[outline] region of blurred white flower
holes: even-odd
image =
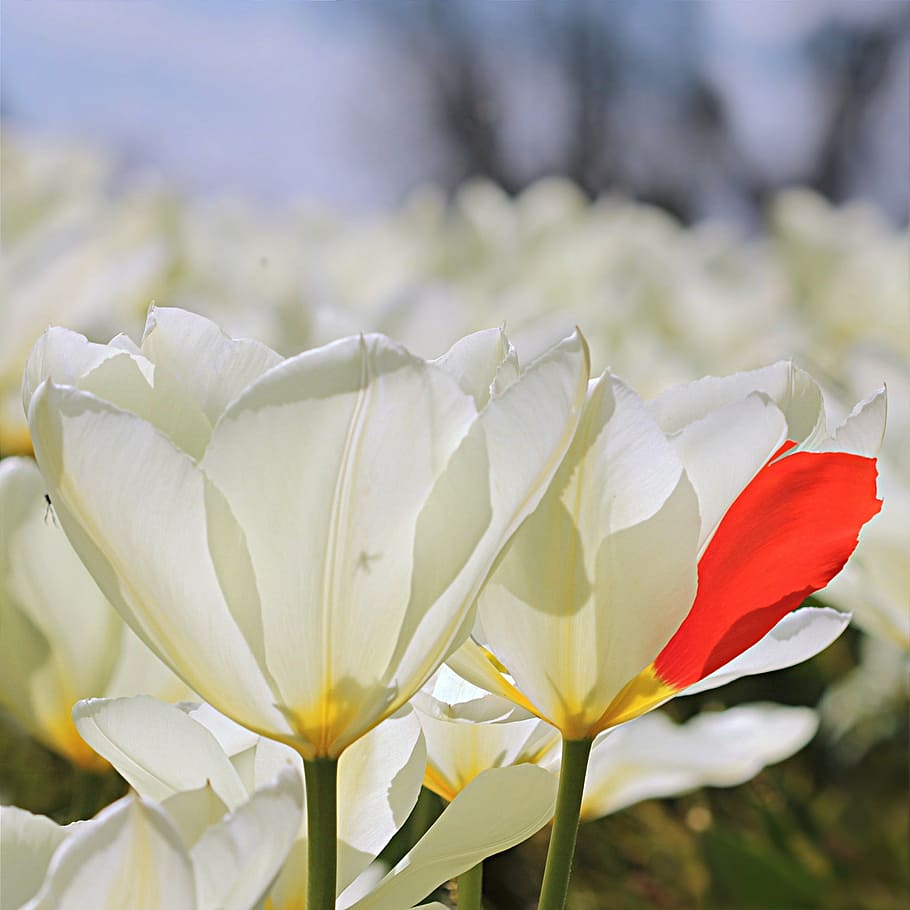
[[[105,599],[58,526],[53,506],[45,500],[45,484],[33,459],[16,457],[0,461],[0,705],[37,739],[81,767],[96,768],[107,766],[78,736],[71,717],[73,705],[82,698],[149,693],[169,701],[187,697],[190,691],[136,638]]]
[[[129,907],[133,910],[252,910],[257,907],[285,856],[301,821],[301,778],[292,770],[280,773],[274,782],[261,788],[237,808],[210,826],[199,827],[187,810],[207,800],[208,788],[176,795],[160,806],[130,795],[107,807],[92,820],[60,828],[48,819],[8,806],[0,807],[0,820],[3,830],[3,910],[82,910],[89,907]]]
[[[397,910],[414,905],[434,888],[490,856],[526,839],[550,819],[555,796],[555,779],[542,769],[509,769],[480,778],[446,811],[397,867],[382,877],[368,867],[408,815],[417,798],[424,775],[425,747],[417,717],[406,707],[361,738],[339,760],[338,880],[339,907]],[[206,705],[177,708],[146,698],[82,701],[75,711],[77,726],[87,741],[111,762],[143,797],[169,803],[180,794],[196,793],[208,781],[208,803],[196,805],[196,826],[212,824],[225,810],[243,803],[283,767],[291,764],[300,776],[300,757],[294,750],[246,731]],[[305,899],[307,878],[306,818],[268,895],[269,905],[277,910],[293,910]]]
[[[661,713],[652,713],[602,733],[594,740],[582,799],[581,820],[592,820],[650,798],[675,796],[703,786],[726,787],[745,783],[768,765],[784,760],[802,748],[815,734],[819,721],[813,709],[766,704],[753,704],[698,715],[680,726]],[[516,719],[511,702],[470,685],[444,666],[414,702],[427,743],[427,766],[425,786],[450,801],[479,774],[489,768],[534,763],[557,773],[560,765],[560,732],[537,718]],[[500,720],[465,721],[466,713],[477,715],[483,703],[483,714]]]

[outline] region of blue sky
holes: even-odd
[[[303,197],[353,209],[386,207],[397,203],[411,186],[437,179],[445,169],[448,153],[433,130],[429,92],[403,45],[375,26],[389,4],[249,3],[238,0],[119,0],[2,0],[2,92],[5,117],[34,129],[85,138],[112,150],[129,164],[156,170],[167,180],[194,192],[232,192],[278,200]],[[796,46],[824,17],[856,15],[856,4],[841,0],[768,3],[718,1],[699,4],[699,60],[724,96],[736,136],[752,166],[774,178],[798,179],[803,162],[811,157],[825,111]],[[540,63],[528,30],[522,29],[529,3],[467,3],[474,22],[494,48],[516,148],[552,141],[565,98]],[[649,1],[633,5],[622,19],[625,62],[635,67],[644,93],[655,80],[672,86],[686,60],[677,52],[684,5]],[[888,137],[910,133],[910,114],[900,100],[880,115],[887,129],[878,151],[886,162],[865,178],[873,195],[888,195],[894,188],[876,185],[901,166],[904,147]],[[881,0],[866,0],[861,9],[869,17],[889,7]],[[910,59],[900,61],[910,78]],[[396,3],[399,13],[415,7]]]

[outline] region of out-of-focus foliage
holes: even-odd
[[[138,337],[149,302],[185,307],[215,317],[231,334],[257,337],[286,354],[354,331],[384,330],[423,356],[436,356],[467,331],[504,323],[526,360],[577,322],[590,340],[595,371],[608,365],[647,395],[696,376],[748,369],[790,356],[822,379],[833,417],[887,381],[890,413],[880,465],[886,508],[864,533],[851,568],[818,599],[852,611],[874,640],[855,630],[808,665],[752,679],[672,705],[674,719],[747,700],[821,705],[828,729],[803,754],[739,789],[646,803],[581,829],[573,908],[755,907],[812,908],[903,908],[910,886],[907,811],[907,641],[910,622],[906,555],[910,550],[910,264],[906,234],[862,204],[837,208],[807,190],[783,193],[768,210],[765,232],[747,238],[718,223],[686,227],[659,209],[608,196],[591,203],[568,182],[543,180],[512,199],[490,183],[467,183],[450,202],[432,190],[416,194],[394,214],[357,219],[302,207],[266,211],[237,200],[191,201],[158,184],[122,185],[114,164],[80,148],[44,144],[5,129],[3,137],[3,282],[0,306],[0,456],[29,450],[19,390],[26,353],[48,323],[65,324],[101,342],[124,330]],[[81,775],[6,724],[0,737],[0,797],[64,821],[90,815],[119,793],[117,779]],[[488,865],[488,910],[530,906],[546,843],[545,833]]]

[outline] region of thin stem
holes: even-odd
[[[566,900],[575,848],[586,770],[592,744],[591,740],[564,740],[562,746],[562,758],[554,822],[551,833],[538,910],[563,910]]]
[[[336,897],[337,855],[337,759],[318,757],[304,761],[306,789],[308,866],[307,871],[307,910],[334,910]]]
[[[482,910],[482,888],[483,866],[482,861],[457,877],[457,904],[458,910]]]

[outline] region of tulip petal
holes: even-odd
[[[414,520],[435,479],[475,417],[473,402],[443,370],[429,366],[379,335],[345,340],[288,360],[248,389],[227,411],[215,431],[204,460],[205,470],[225,495],[244,530],[262,601],[263,645],[271,673],[281,684],[283,701],[305,739],[324,752],[342,732],[369,692],[372,699],[391,699],[381,675],[394,649],[411,574]],[[249,484],[249,464],[257,464],[257,483]]]
[[[424,785],[450,803],[470,782],[486,769],[536,762],[562,741],[559,732],[551,726],[536,718],[497,723],[479,723],[437,718],[421,713],[420,720],[427,743],[427,767]],[[487,694],[487,699],[502,702],[498,697]]]
[[[71,720],[72,703],[85,695],[105,691],[114,678],[124,627],[69,544],[44,496],[47,486],[32,458],[4,458],[0,464],[0,691],[0,703],[41,742],[83,768],[98,768],[104,764],[80,739]],[[150,653],[146,665],[154,663],[160,672],[154,681],[178,682]]]
[[[165,368],[179,383],[185,394],[191,395],[213,427],[231,401],[257,378],[282,361],[280,355],[257,341],[231,338],[211,321],[197,314],[180,309],[152,307],[149,311],[141,346],[143,353],[154,363]]]
[[[91,821],[76,828],[55,853],[42,888],[22,910],[83,910],[90,907],[129,907],[133,910],[197,910],[192,864],[179,835],[162,809],[129,796],[106,808]]]
[[[340,756],[338,772],[338,837],[340,844],[337,877],[339,890],[346,888],[373,860],[404,823],[417,801],[423,780],[426,763],[426,748],[420,723],[413,709],[407,705],[354,743]]]
[[[876,498],[876,468],[874,460],[851,454],[797,452],[772,462],[757,475],[726,513],[699,564],[698,596],[682,626],[654,663],[659,679],[679,689],[691,685],[724,665],[761,639],[775,624],[811,594],[826,585],[843,566],[857,544],[857,536],[862,525],[878,512],[882,503]]]
[[[765,766],[785,759],[803,747],[817,731],[818,717],[813,709],[754,703],[718,712],[705,712],[681,725],[675,724],[663,713],[649,714],[608,732],[595,741],[590,757],[582,806],[582,819],[590,820],[618,811],[645,799],[679,795],[702,786],[726,787],[738,785],[754,777]]]
[[[98,395],[118,407],[132,412],[156,426],[180,447],[199,458],[210,433],[211,425],[195,402],[190,399],[166,370],[160,370],[142,354],[135,354],[121,346],[90,344],[84,336],[63,329],[51,328],[41,338],[30,356],[23,387],[23,398],[27,411],[40,383],[49,378],[54,384],[73,386]]]
[[[248,910],[255,905],[269,887],[285,860],[301,825],[302,781],[296,771],[288,770],[272,785],[257,791],[252,798],[217,825],[206,830],[191,852],[196,873],[197,903],[201,910]]]
[[[502,328],[484,330],[467,336],[456,342],[451,349],[433,362],[454,376],[463,390],[472,397],[478,410],[486,405],[494,388],[498,395],[519,377],[517,353],[507,338]]]
[[[351,905],[350,910],[400,910],[414,905],[439,885],[473,867],[486,858],[524,841],[542,827],[551,818],[555,804],[556,778],[548,772],[529,764],[489,770],[478,776],[449,806],[419,842],[370,894]]]
[[[420,516],[418,528],[427,530],[416,537],[415,568],[409,612],[421,615],[420,606],[441,595],[443,615],[451,613],[451,602],[472,603],[502,545],[541,500],[569,445],[582,412],[588,369],[588,350],[578,331],[531,364],[518,381],[490,401],[453,458]],[[439,646],[439,607],[426,611],[408,638],[402,637],[407,652],[402,661],[405,667],[414,667],[411,675],[421,686],[436,668],[433,645]],[[477,547],[463,567],[453,557],[451,528],[454,520],[463,522],[469,505],[476,509],[481,502],[490,507],[488,525]],[[467,611],[458,627],[454,627],[445,650],[450,653],[467,638],[475,616]]]
[[[719,687],[744,676],[760,674],[787,668],[811,658],[834,642],[850,623],[851,616],[830,608],[814,608],[809,607],[796,610],[783,617],[761,640],[715,671],[677,694],[689,695]]]
[[[868,398],[858,403],[844,423],[836,429],[831,439],[823,442],[814,450],[825,452],[848,452],[873,458],[879,453],[884,435],[887,412],[887,398],[885,390],[881,389]]]
[[[128,698],[83,700],[76,705],[73,714],[79,732],[92,748],[107,759],[142,797],[160,802],[175,793],[198,789],[210,783],[214,791],[229,808],[235,808],[247,800],[248,795],[228,757],[210,732],[180,709],[147,696]]]
[[[290,732],[286,721],[274,705],[274,697],[226,605],[208,552],[205,502],[207,481],[192,460],[147,422],[79,390],[45,384],[33,398],[30,421],[36,454],[64,531],[106,596],[147,645],[170,664],[195,691],[230,715],[254,727]]]
[[[486,642],[539,715],[573,739],[591,735],[605,709],[630,678],[652,661],[680,625],[694,597],[699,506],[676,453],[635,394],[617,380],[606,377],[592,390],[574,443],[543,501],[508,544],[479,599],[479,625]]]
[[[59,688],[76,693],[103,691],[113,670],[121,625],[54,520],[46,520],[49,510],[44,499],[46,484],[33,459],[9,458],[0,462],[0,564],[5,590],[3,600],[12,602],[34,623],[57,653],[50,655],[65,680]]]
[[[64,827],[43,816],[33,814],[17,807],[0,805],[0,868],[2,872],[2,887],[0,891],[0,910],[17,910],[39,891],[54,853],[67,836],[73,832],[74,826]]]
[[[667,390],[649,402],[649,409],[665,433],[674,433],[691,423],[726,405],[742,399],[755,391],[765,393],[776,403],[787,419],[789,438],[803,445],[810,445],[823,439],[826,434],[826,420],[822,393],[815,381],[809,374],[788,362],[782,361],[767,367],[722,377],[709,376],[694,382],[680,385]]]
[[[22,392],[23,408],[27,414],[32,399],[41,384],[48,379],[58,385],[76,385],[80,377],[92,371],[107,359],[121,357],[129,357],[122,348],[89,342],[85,336],[67,329],[55,326],[47,329],[36,342],[29,356],[23,378]],[[144,372],[148,376],[152,372],[151,364],[146,363]]]
[[[699,537],[699,553],[704,549],[730,505],[786,440],[787,424],[784,415],[763,393],[754,393],[741,400],[730,403],[687,425],[673,437],[673,441],[697,495],[701,525]]]

